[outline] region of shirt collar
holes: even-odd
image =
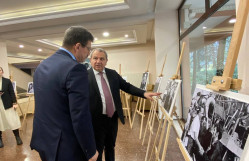
[[[100,72],[97,71],[93,68],[92,67],[94,74],[94,75],[98,75]],[[105,67],[102,72],[105,73],[107,73],[105,71]]]
[[[69,51],[66,49],[62,47],[60,49],[66,52],[76,61],[76,59],[74,55]]]

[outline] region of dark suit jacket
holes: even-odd
[[[126,82],[115,70],[110,70],[112,69],[105,68],[105,70],[112,94],[115,106],[118,116],[123,124],[125,123],[123,113],[121,101],[120,96],[120,90],[122,90],[133,95],[139,96],[140,97],[144,97],[144,91]],[[99,116],[102,115],[103,107],[101,98],[99,90],[96,79],[94,75],[93,69],[92,68],[88,70],[89,75],[88,77],[89,81],[90,93],[90,109],[92,116],[93,124],[95,124],[98,120]]]
[[[11,79],[9,79],[2,77],[2,91],[5,93],[1,96],[4,107],[6,109],[13,107],[13,103],[14,103],[18,102],[16,100],[16,98],[12,84],[10,80]]]
[[[47,161],[53,161],[57,160],[62,161],[78,161],[87,160],[95,154],[96,148],[91,120],[91,117],[89,109],[89,93],[87,71],[84,65],[80,64],[74,60],[72,58],[69,54],[62,50],[58,50],[55,54],[42,62],[35,71],[34,77],[35,111],[33,125],[33,131],[30,148],[37,150],[38,152],[46,157]]]

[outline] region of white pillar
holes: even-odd
[[[243,36],[239,53],[238,58],[238,75],[239,79],[242,79],[242,87],[240,91],[238,92],[249,95],[249,82],[248,84],[249,78],[249,65],[248,61],[249,59],[249,55],[248,50],[249,52],[249,45],[248,47],[249,41],[249,16],[248,14],[247,22],[245,28],[245,30]],[[236,0],[236,10],[237,12],[238,8],[240,0]],[[249,158],[249,153],[248,156]]]
[[[163,73],[163,77],[161,86],[159,92],[164,93],[165,87],[166,89],[167,80],[173,76],[176,72],[179,56],[179,41],[178,20],[178,16],[177,9],[167,9],[166,1],[160,0],[162,1],[157,1],[157,3],[155,15],[155,47],[156,65],[157,77],[161,72],[165,56],[167,55],[167,58]],[[176,105],[177,109],[176,111],[178,115],[178,116],[182,117],[182,110],[180,97],[178,97],[177,96]],[[180,92],[179,95],[180,96]]]
[[[6,42],[2,41],[0,41],[0,65],[3,69],[4,70],[4,74],[3,76],[7,78],[9,78],[9,71],[8,62],[7,53]]]

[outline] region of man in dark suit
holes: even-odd
[[[120,89],[126,92],[140,97],[147,98],[151,99],[152,96],[160,95],[160,93],[152,93],[146,92],[126,82],[116,71],[106,68],[105,68],[108,59],[106,51],[98,48],[94,50],[91,54],[90,60],[92,68],[88,70],[89,85],[90,89],[90,110],[92,115],[92,119],[97,149],[99,153],[98,161],[102,161],[102,154],[105,149],[105,161],[115,161],[115,151],[114,151],[117,134],[118,128],[118,117],[124,125],[124,119],[122,107],[120,97]]]
[[[63,45],[55,54],[43,61],[41,63],[37,68],[34,77],[35,110],[33,126],[33,132],[30,146],[39,152],[40,156],[43,161],[96,161],[98,153],[96,147],[89,108],[89,88],[87,75],[87,71],[84,65],[79,63],[84,61],[89,55],[93,38],[92,34],[82,27],[80,26],[74,26],[67,29],[64,36]]]

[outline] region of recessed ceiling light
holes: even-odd
[[[104,32],[103,35],[104,37],[108,37],[109,36],[109,32]]]
[[[235,17],[234,19],[229,20],[229,23],[235,23],[236,21]]]
[[[41,50],[39,47],[38,52],[42,52],[42,48]]]
[[[19,45],[19,48],[24,48],[24,45]]]
[[[208,27],[203,26],[203,29],[206,29]]]
[[[123,35],[127,38],[130,36],[127,34]]]
[[[94,40],[97,41],[98,39],[99,38],[95,37]]]

